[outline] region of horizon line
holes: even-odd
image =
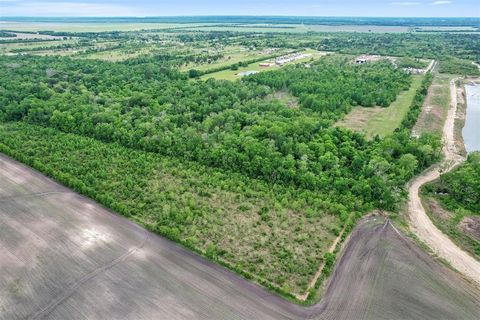
[[[382,18],[405,19],[423,18],[438,19],[454,19],[459,18],[476,19],[480,20],[480,17],[472,16],[344,16],[338,15],[340,16],[324,15],[326,16],[316,15],[243,15],[227,14],[221,15],[197,14],[195,15],[163,15],[141,16],[46,16],[24,15],[0,16],[0,20],[6,18],[72,18],[76,19],[87,18],[176,18],[207,17],[255,17],[278,18],[292,17],[293,18],[374,18]]]

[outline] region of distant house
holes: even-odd
[[[271,63],[259,63],[259,66],[262,67],[270,67],[271,65]]]

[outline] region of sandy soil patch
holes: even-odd
[[[442,220],[448,220],[453,217],[452,213],[442,208],[442,206],[436,200],[432,198],[428,198],[426,202],[430,212],[436,217],[437,217]]]
[[[478,241],[480,241],[480,216],[472,216],[468,217],[464,217],[458,226],[459,229],[472,237]]]

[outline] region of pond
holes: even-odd
[[[467,105],[465,126],[462,131],[464,141],[467,152],[480,151],[480,85],[465,85]]]

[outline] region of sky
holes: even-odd
[[[480,17],[480,0],[410,0],[406,1],[398,0],[293,0],[133,0],[42,0],[38,1],[28,0],[0,0],[0,16],[63,16],[103,16],[107,17],[122,16],[184,16],[207,15],[249,15],[324,16],[357,16],[380,17]]]

